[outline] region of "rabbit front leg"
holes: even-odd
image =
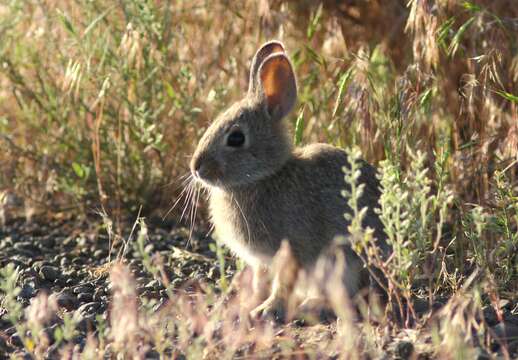
[[[272,263],[273,279],[270,294],[267,299],[253,310],[250,314],[252,318],[266,317],[271,316],[277,320],[284,320],[286,317],[286,308],[293,293],[299,272],[299,266],[291,251],[290,245],[287,241],[283,241],[280,248],[274,257]],[[260,272],[255,274],[260,276]]]
[[[252,282],[252,287],[255,304],[262,302],[269,296],[270,292],[271,284],[269,270],[265,265],[261,264],[256,264],[252,266],[253,275]]]
[[[285,311],[284,311],[286,300],[286,296],[289,292],[289,284],[282,284],[281,281],[282,277],[278,274],[276,274],[273,280],[270,294],[266,300],[265,300],[258,306],[249,313],[252,318],[261,318],[272,317],[277,320],[283,320],[285,317]]]

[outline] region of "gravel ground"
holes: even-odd
[[[109,241],[106,231],[100,230],[100,224],[67,220],[39,221],[29,224],[22,220],[15,220],[0,229],[0,268],[12,262],[20,271],[19,284],[21,290],[16,299],[25,307],[29,305],[31,299],[43,291],[56,298],[60,310],[58,314],[76,312],[75,316],[80,319],[79,334],[73,341],[81,346],[85,344],[87,330],[95,329],[97,314],[106,319],[110,298],[110,285],[107,268],[109,261]],[[213,283],[221,277],[215,253],[209,249],[210,239],[204,239],[196,234],[188,241],[189,235],[186,229],[176,227],[157,221],[160,227],[148,224],[148,239],[145,251],[149,254],[160,254],[164,261],[164,268],[171,283],[176,288],[181,287],[189,281],[200,281]],[[157,310],[167,299],[166,291],[160,280],[153,279],[152,275],[145,270],[139,255],[130,243],[124,255],[137,282],[137,288],[140,298],[155,299]],[[5,309],[0,307],[0,358],[5,358],[10,354],[23,348],[16,330],[6,318]],[[46,332],[52,337],[55,327],[64,321],[59,316]],[[122,250],[123,243],[113,246],[111,260]],[[227,277],[232,277],[233,269],[229,266]]]
[[[56,298],[60,310],[53,324],[47,328],[48,336],[52,339],[54,328],[63,322],[62,314],[73,312],[80,321],[78,334],[73,340],[80,348],[85,344],[87,331],[96,330],[96,316],[106,319],[110,298],[110,285],[107,268],[109,261],[109,240],[104,230],[100,230],[100,224],[95,222],[63,220],[41,221],[28,224],[21,220],[15,220],[0,229],[0,268],[12,262],[20,269],[19,285],[21,290],[16,299],[25,307],[29,305],[31,298],[43,291]],[[208,247],[212,240],[196,234],[188,241],[189,235],[186,229],[158,221],[148,223],[148,239],[145,253],[162,255],[167,275],[174,287],[179,288],[191,280],[214,283],[220,278],[216,254]],[[489,306],[484,309],[485,322],[494,338],[492,352],[502,355],[502,344],[506,344],[511,357],[518,357],[518,304],[504,299],[501,303],[502,319]],[[139,255],[130,243],[124,255],[137,281],[137,288],[140,298],[154,299],[156,310],[167,300],[166,290],[161,282],[155,279],[145,270]],[[404,329],[388,341],[386,347],[389,358],[427,358],[426,351],[420,352],[421,347]],[[15,352],[23,356],[22,344],[16,330],[6,318],[6,310],[0,306],[0,360]],[[310,329],[299,326],[301,340],[310,344],[315,337],[310,335],[316,328]],[[124,244],[120,243],[112,249],[112,260],[122,249]],[[477,359],[490,358],[486,351],[481,348]],[[226,278],[231,278],[236,269],[231,265],[226,274]],[[52,358],[55,350],[50,347],[48,355]],[[416,357],[416,351],[422,354]]]

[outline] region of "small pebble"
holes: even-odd
[[[101,307],[100,303],[96,302],[89,302],[80,306],[76,311],[83,315],[89,315],[94,313]]]
[[[23,343],[18,333],[14,333],[9,339],[9,342],[14,346],[18,347],[22,347],[23,345]]]
[[[76,308],[78,305],[78,301],[75,295],[67,290],[63,290],[63,291],[57,294],[52,294],[57,297],[56,298],[56,299],[58,306],[62,307],[68,310],[72,310]]]
[[[73,291],[75,294],[84,293],[90,293],[94,291],[94,286],[90,284],[86,283],[79,285],[74,288]]]
[[[84,259],[81,257],[74,257],[76,258],[72,259],[72,264],[79,265],[84,265],[85,263]]]
[[[90,293],[81,293],[77,295],[77,300],[81,303],[92,302],[93,300],[93,295]]]
[[[39,252],[39,250],[33,243],[26,241],[24,242],[19,242],[14,244],[13,247],[16,250],[22,253],[27,254],[33,255],[38,252]]]
[[[147,289],[158,289],[163,286],[162,285],[160,281],[156,279],[154,279],[146,284],[145,287]]]
[[[396,356],[401,359],[408,359],[412,355],[414,351],[414,347],[412,343],[408,341],[401,341],[396,344],[395,353]]]
[[[58,268],[51,266],[42,266],[39,272],[41,277],[47,280],[52,282],[59,278],[60,277],[60,273]]]
[[[39,243],[43,246],[47,248],[51,248],[55,246],[55,239],[51,236],[44,236],[39,239]]]
[[[93,252],[93,257],[98,260],[101,260],[107,257],[107,253],[106,251],[102,249],[98,249]]]
[[[25,299],[29,299],[35,296],[37,292],[37,291],[32,284],[27,283],[23,285],[19,294],[17,295]]]

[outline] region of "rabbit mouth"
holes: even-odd
[[[222,182],[215,172],[205,167],[197,169],[191,170],[192,176],[196,181],[203,186],[208,188],[217,187],[222,187]]]
[[[219,164],[211,157],[205,154],[196,154],[193,158],[190,165],[192,177],[198,182],[204,186],[208,187],[217,186],[218,181],[221,176],[221,170]]]
[[[193,175],[196,182],[207,188],[216,187],[218,186],[218,180],[211,180],[204,178],[201,177],[198,172],[193,173]]]

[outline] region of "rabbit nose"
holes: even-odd
[[[210,154],[204,153],[196,154],[193,158],[190,165],[192,175],[197,179],[202,180],[208,181],[212,180],[221,175],[217,162]]]
[[[207,169],[206,168],[206,161],[205,156],[201,155],[195,155],[192,160],[190,165],[191,169],[191,172],[194,177],[200,179],[204,177]]]
[[[191,161],[190,167],[191,173],[194,177],[199,177],[199,171],[201,167],[201,161],[199,156],[195,156]]]

